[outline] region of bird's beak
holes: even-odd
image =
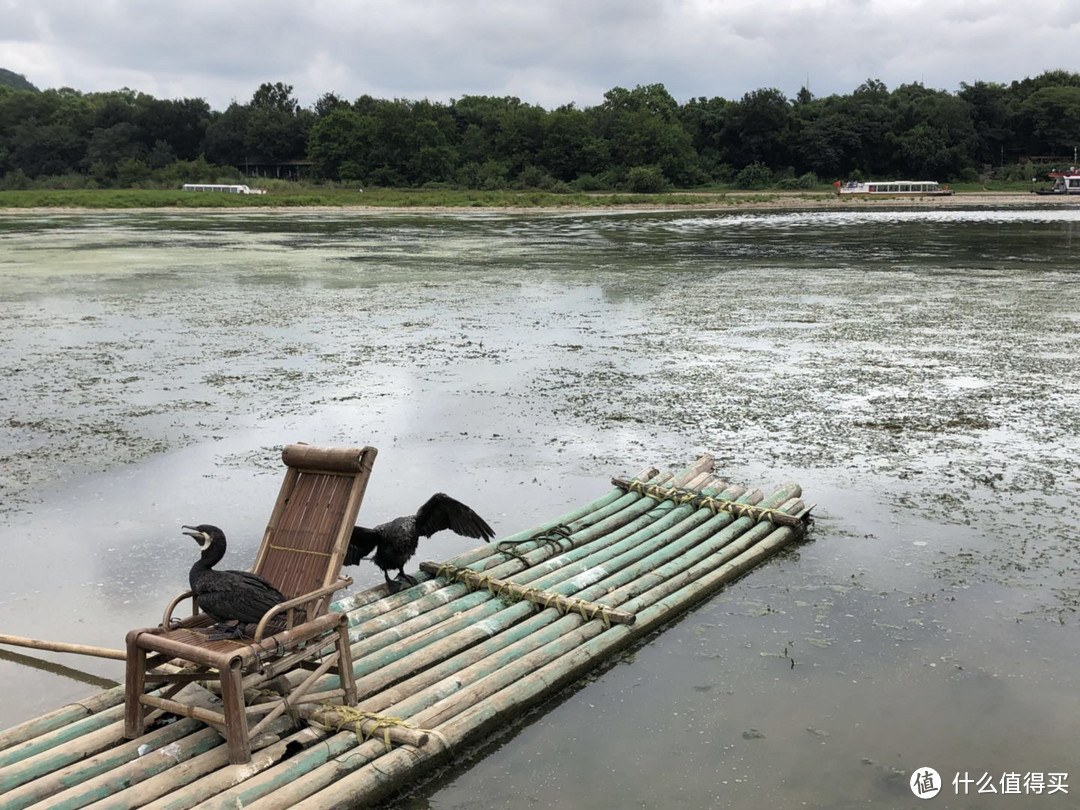
[[[181,528],[188,530],[182,533],[196,540],[201,549],[205,550],[211,545],[211,538],[206,532],[200,531],[190,526],[185,525]]]

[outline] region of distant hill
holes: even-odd
[[[26,90],[38,92],[38,88],[28,81],[23,75],[15,73],[6,69],[0,68],[0,86],[6,86],[11,87],[16,90]]]

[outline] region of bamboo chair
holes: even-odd
[[[339,574],[377,451],[373,448],[328,448],[292,443],[281,453],[287,470],[252,570],[275,585],[287,598],[264,615],[250,639],[209,639],[213,619],[200,611],[191,590],[170,601],[159,627],[133,630],[127,634],[125,736],[131,740],[143,734],[147,707],[199,719],[223,732],[232,764],[250,762],[252,740],[283,712],[300,703],[319,677],[329,672],[339,675],[340,688],[317,694],[319,699],[341,696],[347,705],[357,705],[346,614],[328,611],[333,594],[353,581]],[[244,693],[300,666],[312,672],[282,700],[245,707]],[[219,680],[223,712],[175,699],[187,683],[208,680]],[[179,621],[172,616],[179,604],[190,597],[193,615]],[[169,661],[182,665],[158,672],[150,671]],[[145,694],[147,684],[161,687],[161,694]],[[249,729],[248,716],[266,715]]]

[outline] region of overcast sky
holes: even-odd
[[[161,98],[202,97],[220,111],[232,101],[248,102],[261,82],[286,82],[304,107],[329,90],[351,101],[361,95],[447,102],[463,95],[510,95],[549,109],[571,101],[584,108],[601,103],[605,90],[661,82],[680,103],[697,96],[737,98],[754,89],[774,86],[791,98],[806,83],[815,96],[850,92],[869,77],[882,80],[890,89],[910,81],[950,91],[977,80],[1006,82],[1058,68],[1080,71],[1080,0],[502,0],[184,0],[0,0],[0,66],[22,74],[40,89],[68,86],[86,92],[131,88]]]

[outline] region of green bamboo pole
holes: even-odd
[[[586,525],[607,515],[609,507],[617,501],[624,498],[626,494],[624,490],[616,488],[597,499],[573,510],[556,519],[527,530],[522,531],[505,538],[501,542],[516,542],[523,541],[530,537],[547,532],[559,526],[566,526],[583,521]],[[490,554],[491,550],[490,546],[482,546],[460,554],[448,561],[457,566],[466,567],[481,560]],[[662,480],[660,472],[654,468],[645,468],[635,475],[632,480],[647,482],[654,482]],[[671,477],[669,472],[664,477]]]
[[[10,764],[2,758],[7,749],[53,731],[82,719],[123,703],[124,699],[124,686],[117,686],[98,693],[78,702],[70,704],[38,717],[33,718],[0,733],[0,765]]]
[[[384,613],[380,613],[386,600],[369,603],[350,615],[350,622],[356,622],[350,629],[355,673],[362,676],[374,668],[375,662],[368,660],[372,644],[368,643],[374,634],[381,634],[375,644],[381,648],[406,635],[401,631],[386,633],[392,628],[404,622],[410,622],[407,630],[415,630],[434,625],[449,611],[456,612],[471,609],[477,602],[464,585],[449,585],[440,588],[434,583],[424,583],[428,587],[423,596]],[[644,509],[657,508],[656,501],[635,495],[630,501],[630,507],[622,507],[618,513],[608,515],[600,521],[606,527],[630,520]],[[682,484],[701,474],[697,470],[708,462],[707,458],[689,467],[675,479]],[[586,540],[609,540],[602,531],[590,533]],[[324,689],[337,682],[336,676],[323,680],[317,688]],[[411,652],[418,644],[407,641],[409,649],[394,648],[396,653]],[[423,619],[419,618],[432,609],[443,611]],[[540,553],[549,555],[555,552],[546,546]],[[516,568],[522,564],[512,559],[510,568]],[[288,680],[295,681],[298,676],[293,672]],[[493,612],[498,606],[485,609],[485,613]],[[671,504],[661,506],[662,510],[671,509]],[[385,654],[379,653],[379,659],[385,658]],[[422,589],[413,588],[406,591],[417,591]]]
[[[676,505],[668,503],[658,506],[646,515],[653,518],[640,532],[611,542],[595,554],[581,555],[578,548],[510,577],[512,581],[545,589],[572,578],[579,588],[587,587],[593,582],[631,562],[651,547],[646,541],[655,539],[661,542],[668,542],[695,528],[710,518],[712,514],[706,509],[696,509],[688,505]],[[705,492],[711,494],[719,494],[709,487]]]
[[[372,599],[357,595],[356,601],[364,603],[358,607],[349,611],[350,637],[355,641],[364,636],[366,630],[360,626],[373,619],[384,621],[386,616],[393,615],[403,618],[411,618],[423,612],[444,604],[452,598],[458,598],[466,593],[465,589],[430,581],[429,575],[421,573],[416,578],[429,580],[416,587],[405,589],[393,595]],[[455,564],[468,563],[471,556],[467,553],[454,558]],[[493,545],[485,545],[476,551],[486,554],[492,553]],[[532,532],[524,532],[507,539],[531,537]],[[642,500],[640,495],[629,499],[619,498],[630,503]],[[586,518],[591,519],[599,512],[592,510],[586,513]],[[602,510],[605,517],[609,516],[610,503]],[[375,595],[381,592],[382,588],[374,590]],[[343,601],[336,604],[340,606],[348,603]],[[660,480],[654,476],[649,481]],[[619,489],[614,494],[623,495]],[[551,526],[561,525],[552,521]],[[575,510],[571,515],[584,510]],[[603,498],[593,504],[606,500]]]
[[[21,763],[42,752],[50,750],[62,744],[79,738],[108,726],[123,718],[124,709],[123,705],[115,706],[87,715],[80,720],[71,721],[50,731],[45,732],[12,746],[0,753],[0,775],[9,766]],[[0,780],[0,791],[4,785]]]
[[[437,585],[420,594],[416,594],[417,588],[405,589],[389,596],[380,588],[370,589],[351,594],[335,602],[332,606],[333,610],[352,614],[362,608],[379,602],[372,612],[361,615],[376,615],[390,611],[403,604],[435,590]],[[614,489],[609,493],[558,518],[531,529],[519,532],[498,542],[511,542],[524,540],[535,534],[541,534],[559,526],[587,519],[594,513],[604,510],[615,501],[626,496],[622,489]],[[464,566],[482,559],[492,553],[492,546],[487,544],[458,555],[450,560],[452,564]],[[671,475],[660,477],[660,473],[654,468],[645,468],[632,479],[650,483],[660,482]]]
[[[373,673],[401,658],[428,646],[432,640],[448,636],[474,623],[487,620],[490,615],[503,610],[501,601],[484,595],[484,603],[474,606],[462,599],[451,604],[455,614],[452,619],[438,624],[427,622],[418,625],[416,618],[410,620],[391,635],[382,632],[353,647],[354,673],[361,677]],[[646,541],[656,532],[675,523],[680,516],[693,511],[689,506],[678,510],[668,503],[661,510],[675,513],[675,517],[641,528],[628,543],[632,545]],[[398,617],[390,615],[381,619],[387,625],[394,626]],[[331,688],[337,682],[335,677],[320,684],[319,688]],[[421,635],[406,631],[421,626],[431,628]],[[529,614],[524,611],[517,611],[511,618],[515,621]],[[669,542],[672,537],[677,536],[676,532],[667,534],[657,542]],[[594,554],[602,554],[605,558],[612,555],[599,548]],[[710,515],[707,510],[700,510],[703,514],[698,521]],[[692,524],[683,523],[681,531],[690,528]],[[564,595],[570,595],[573,589],[565,590]],[[500,612],[504,620],[511,617]],[[571,572],[562,578],[566,579],[575,571]],[[444,655],[454,650],[443,650]],[[732,489],[728,495],[736,493]]]
[[[105,799],[154,775],[168,771],[177,764],[216,747],[224,748],[222,738],[215,730],[196,723],[198,730],[183,739],[160,745],[144,737],[108,752],[108,760],[102,754],[95,758],[98,762],[86,761],[85,767],[76,772],[69,767],[23,787],[32,790],[12,792],[4,797],[4,807],[13,810],[30,806],[44,810],[76,810],[98,800]],[[141,755],[137,752],[144,745],[150,745],[155,749]]]
[[[647,512],[656,505],[656,501],[634,492],[627,492],[605,509],[592,514],[588,523],[583,521],[573,522],[568,525],[575,547],[602,537],[625,524],[631,519]],[[653,479],[645,483],[684,486],[694,478],[711,469],[714,459],[707,455],[701,457],[693,464],[673,476],[669,474]],[[492,559],[499,545],[495,543],[492,552],[484,562],[464,566],[497,576],[505,574],[494,574],[489,569],[509,562]],[[514,549],[517,554],[529,558],[531,552],[546,549],[546,544],[539,540],[521,544]]]
[[[459,671],[449,683],[441,683],[384,708],[385,713],[408,718],[411,723],[427,728],[453,716],[463,708],[527,677],[532,668],[546,665],[604,630],[600,621],[587,622],[583,627],[580,615],[569,615],[561,618],[544,631],[555,636],[551,641],[522,655],[519,645],[503,650],[497,661],[483,660],[483,669],[478,669],[479,680],[472,681],[470,670]],[[351,752],[348,759],[328,764],[301,778],[254,806],[277,807],[288,806],[314,790],[322,790],[377,754],[377,748],[368,743]],[[377,704],[384,704],[392,695],[379,694]],[[442,698],[432,705],[429,698],[433,692]],[[365,701],[364,708],[371,708],[372,701]],[[457,688],[463,683],[470,683],[466,688]],[[535,642],[535,632],[528,641]],[[413,712],[426,704],[426,708]]]
[[[427,633],[432,636],[433,642],[436,637],[437,634],[428,632],[430,633]],[[540,621],[544,621],[544,618],[542,614],[541,614],[539,618],[540,618]],[[422,653],[423,651],[423,649],[421,648],[416,651]],[[565,639],[563,640],[567,643],[569,643],[570,639]],[[489,620],[487,619],[482,619],[483,622],[487,622]],[[505,609],[501,612],[505,613],[505,612],[510,609]],[[592,590],[592,587],[591,587],[586,590]],[[483,607],[482,605],[478,605],[478,607]],[[531,622],[533,620],[531,619],[527,620]],[[522,622],[520,623],[524,624],[527,622]],[[435,625],[436,628],[439,625]],[[489,639],[489,641],[491,640],[495,640],[493,639]],[[655,535],[655,531],[653,534]],[[415,589],[411,589],[409,590],[413,590]],[[538,617],[534,617],[532,618],[536,618]],[[349,735],[345,735],[346,737]],[[371,604],[373,603],[368,603]]]
[[[123,744],[123,729],[120,723],[40,754],[16,766],[6,768],[0,777],[0,790],[4,793],[4,808],[19,808],[28,806],[72,784],[87,780],[137,756],[137,749],[142,743],[157,749],[204,728],[198,720],[186,719],[167,725],[137,740]]]
[[[94,801],[92,810],[128,810],[161,799],[172,809],[187,808],[222,791],[235,783],[238,771],[242,772],[263,770],[280,761],[290,743],[307,745],[318,741],[325,733],[307,727],[254,752],[250,764],[236,768],[230,766],[227,747],[219,744],[200,752],[190,749],[185,750],[168,769],[151,775],[139,767],[140,760],[130,763],[132,782],[130,787],[116,791]],[[289,730],[292,722],[285,717],[271,724],[267,733],[281,735]],[[206,781],[201,783],[198,791],[188,789],[205,777]],[[115,773],[119,779],[129,778],[129,773]],[[177,794],[186,791],[186,801]]]
[[[412,619],[427,611],[440,607],[455,599],[466,597],[469,591],[462,585],[448,585],[441,588],[434,588],[415,601],[387,612],[379,612],[386,607],[377,603],[370,604],[350,615],[350,641],[354,644],[374,633],[381,632],[398,623]],[[575,543],[588,543],[602,539],[615,528],[631,521],[645,511],[656,506],[656,501],[635,495],[627,505],[578,534],[573,535]],[[522,566],[522,562],[512,559],[502,567],[497,571],[516,569]],[[553,552],[551,548],[544,546],[539,552],[541,556],[550,556]],[[361,653],[354,652],[354,659]]]
[[[653,630],[656,626],[670,620],[723,585],[756,565],[794,539],[796,532],[787,526],[773,530],[767,538],[708,576],[705,580],[683,589],[643,610],[636,625],[620,625],[599,636],[586,640],[575,650],[560,654],[533,671],[532,675],[509,683],[507,687],[459,714],[436,728],[450,745],[459,745],[480,735],[498,723],[504,723],[506,712],[526,707],[565,685],[594,665],[598,656],[608,654]],[[414,777],[421,762],[430,767],[446,753],[426,746],[422,749],[399,749],[378,757],[374,766],[365,766],[348,773],[335,772],[334,779],[317,792],[291,803],[296,810],[326,809],[372,801],[398,786],[405,776]]]
[[[400,641],[387,645],[381,641],[387,636],[377,636],[379,650],[375,651],[354,647],[354,673],[362,679],[359,688],[364,696],[374,689],[384,687],[407,672],[404,667],[429,667],[440,659],[453,655],[462,645],[475,642],[475,631],[444,642],[440,640],[473,625],[491,635],[530,615],[532,609],[524,606],[507,612],[500,600],[494,599],[458,615],[450,622],[435,625],[422,636],[407,635]],[[654,522],[625,540],[625,545],[632,547],[650,541],[647,551],[660,546],[668,546],[682,533],[713,514],[706,509],[697,510],[702,514],[693,516],[693,507],[677,507],[668,502],[658,508],[658,513],[674,512],[674,519]],[[570,597],[579,589],[577,582],[553,591]],[[336,687],[337,679],[332,677],[323,681],[318,688],[326,689]],[[737,497],[742,487],[727,490],[722,493],[727,498]],[[670,532],[651,540],[655,531],[666,526],[671,528]],[[429,650],[426,654],[403,661],[403,657]],[[699,477],[700,484],[710,484],[711,476]],[[601,547],[594,554],[610,556]],[[672,526],[680,516],[684,516],[683,523]],[[561,578],[565,580],[577,571],[570,571]],[[646,551],[637,551],[635,556],[641,556]],[[588,567],[591,558],[587,558],[584,567]],[[388,616],[387,621],[392,623],[395,619]],[[488,618],[497,613],[498,619]],[[371,678],[365,682],[364,675]]]

